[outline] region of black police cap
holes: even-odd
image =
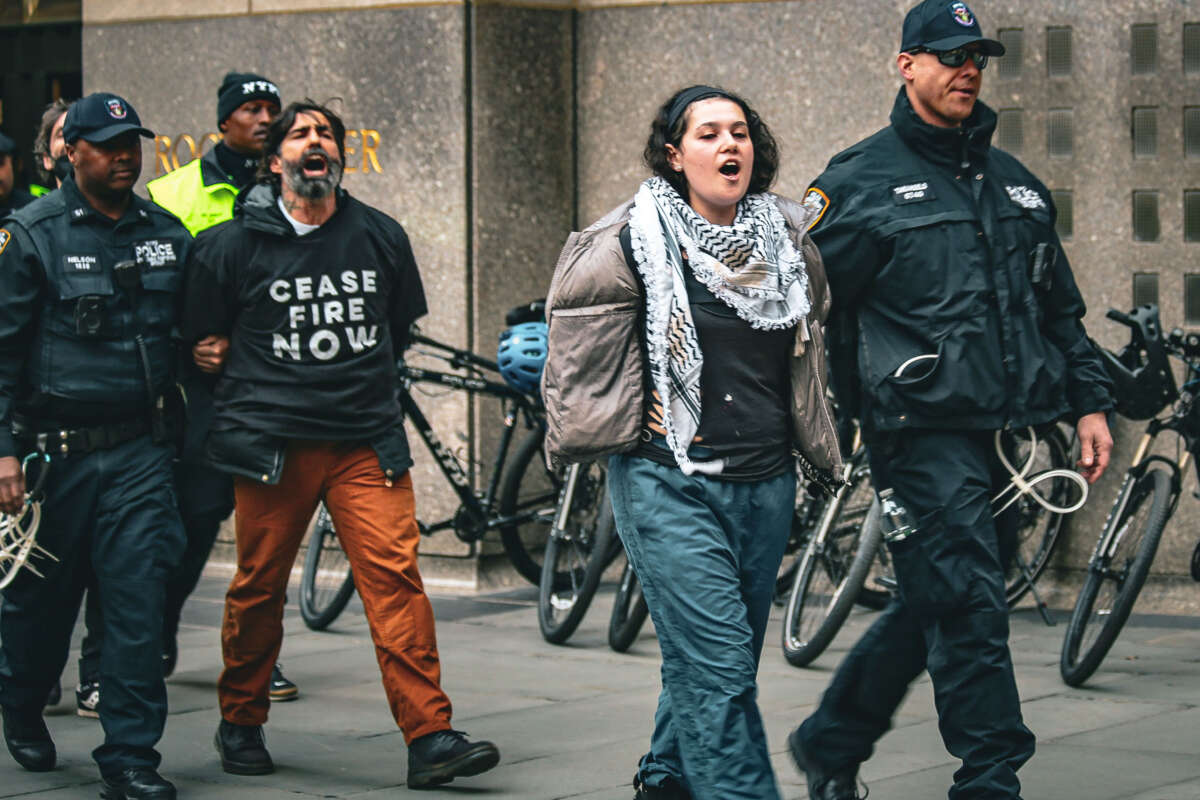
[[[959,0],[925,0],[908,12],[904,20],[900,52],[907,52],[921,47],[939,51],[948,51],[971,44],[978,44],[980,52],[993,56],[1002,56],[1005,52],[1004,46],[998,41],[984,37],[977,19],[966,3]]]
[[[145,138],[154,138],[153,132],[142,126],[136,111],[120,96],[105,91],[88,95],[73,104],[68,111],[63,127],[64,141],[72,144],[81,138],[92,143],[102,143],[129,131],[135,131]]]

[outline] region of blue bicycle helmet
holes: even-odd
[[[506,329],[500,334],[497,358],[502,376],[511,387],[526,394],[538,394],[540,378],[548,353],[548,325],[544,322],[525,322]]]

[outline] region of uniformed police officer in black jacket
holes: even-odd
[[[124,98],[97,92],[72,105],[63,127],[74,174],[61,187],[6,219],[0,232],[0,442],[0,509],[11,514],[21,507],[25,486],[18,457],[39,449],[51,458],[38,543],[60,560],[38,562],[45,579],[23,572],[5,591],[0,611],[0,700],[6,744],[15,761],[30,771],[52,770],[57,754],[41,714],[47,694],[65,662],[83,588],[94,573],[102,610],[104,645],[99,669],[104,690],[99,710],[106,740],[93,753],[104,779],[103,798],[175,798],[175,788],[156,773],[161,758],[154,748],[163,731],[168,707],[160,657],[165,578],[182,553],[184,537],[173,486],[165,394],[173,384],[171,331],[175,324],[181,273],[191,238],[175,217],[131,192],[141,170],[141,137],[153,137]]]
[[[808,779],[810,797],[830,800],[855,799],[858,765],[869,757],[911,683],[925,669],[931,674],[944,744],[962,763],[949,794],[950,800],[1019,798],[1018,769],[1034,752],[1034,735],[1023,725],[1009,649],[1001,544],[1012,520],[994,521],[989,500],[1008,480],[994,453],[994,431],[1066,421],[1076,424],[1082,448],[1081,471],[1092,482],[1104,471],[1112,444],[1103,412],[1111,407],[1109,384],[1080,323],[1086,310],[1054,228],[1055,211],[1047,188],[1011,155],[989,146],[997,115],[977,99],[987,58],[1004,54],[1001,43],[985,38],[971,10],[963,1],[927,0],[907,13],[897,63],[904,82],[891,112],[891,125],[834,157],[805,199],[820,214],[811,231],[827,266],[833,302],[834,363],[841,401],[859,417],[866,437],[875,488],[895,491],[898,534],[889,541],[900,594],[846,657],[816,711],[789,738],[791,753]],[[905,517],[913,531],[900,541]]]

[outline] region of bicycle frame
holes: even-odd
[[[466,557],[473,557],[478,540],[489,530],[526,521],[532,513],[495,517],[496,492],[519,416],[529,428],[543,424],[540,413],[533,399],[503,383],[477,376],[482,370],[499,373],[499,365],[469,351],[452,347],[419,334],[413,334],[412,342],[435,350],[424,354],[445,361],[453,368],[464,370],[469,374],[443,372],[410,366],[402,361],[398,363],[400,382],[398,398],[404,413],[433,456],[442,473],[452,486],[461,504],[453,517],[421,527],[421,534],[426,535],[451,528],[461,540],[472,546]],[[474,395],[497,397],[504,402],[504,427],[485,491],[481,495],[473,489],[470,477],[453,453],[439,438],[411,394],[410,388],[418,383],[436,384]]]

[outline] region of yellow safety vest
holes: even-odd
[[[237,188],[226,182],[204,184],[201,168],[201,158],[195,158],[182,167],[149,182],[146,186],[152,200],[178,217],[192,235],[232,218],[235,200],[238,193]]]

